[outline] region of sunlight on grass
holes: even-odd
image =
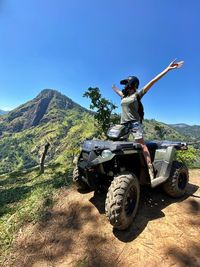
[[[24,224],[29,222],[36,223],[41,217],[47,209],[53,205],[54,197],[57,193],[58,189],[64,186],[67,186],[71,184],[71,174],[72,170],[64,168],[61,164],[55,164],[45,169],[45,173],[39,176],[39,169],[25,172],[16,172],[0,176],[0,256],[0,263],[4,259],[14,241],[16,234]]]

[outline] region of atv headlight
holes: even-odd
[[[102,158],[112,157],[110,156],[112,156],[112,152],[109,150],[103,150],[101,154]]]

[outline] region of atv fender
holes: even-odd
[[[162,154],[164,154],[162,162],[161,167],[158,173],[158,176],[151,180],[151,187],[153,187],[153,188],[161,184],[166,181],[169,177],[171,172],[172,165],[173,159],[174,161],[175,153],[176,149],[172,146],[168,146],[170,147],[167,147],[165,153]],[[159,149],[156,153],[154,163],[155,161],[155,164],[159,157]]]

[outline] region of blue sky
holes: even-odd
[[[0,109],[12,109],[35,97],[42,89],[51,88],[59,91],[85,107],[89,107],[89,101],[81,96],[90,87],[99,87],[103,96],[111,100],[119,107],[118,112],[120,112],[120,98],[110,89],[113,83],[120,88],[119,80],[129,75],[135,75],[139,77],[141,86],[145,84],[162,70],[175,58],[186,61],[181,69],[171,71],[156,84],[152,88],[143,98],[145,109],[145,118],[154,119],[167,123],[186,123],[191,125],[196,124],[200,125],[200,91],[199,87],[200,79],[199,71],[200,67],[200,19],[199,15],[200,5],[200,0],[170,0],[166,1],[154,0],[70,0],[0,0]]]

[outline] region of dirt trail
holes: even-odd
[[[22,266],[45,267],[53,266],[57,267],[84,266],[89,266],[93,267],[100,266],[135,266],[143,267],[150,266],[154,267],[171,266],[200,266],[200,170],[192,170],[190,173],[190,183],[187,189],[187,193],[185,197],[181,199],[175,200],[168,197],[158,189],[148,191],[143,188],[138,215],[131,228],[127,231],[114,231],[105,216],[105,195],[95,194],[93,192],[86,194],[80,194],[74,189],[66,189],[62,191],[55,206],[50,211],[46,213],[42,220],[39,224],[27,226],[21,230],[18,236],[15,249],[13,264],[6,262],[10,266]]]

